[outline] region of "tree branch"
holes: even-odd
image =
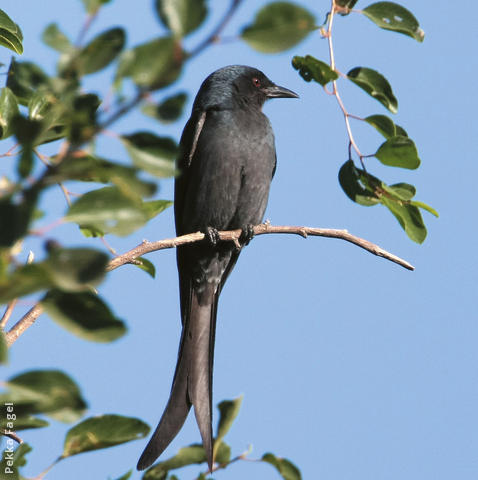
[[[395,263],[409,270],[414,270],[414,267],[408,262],[395,255],[388,252],[377,245],[366,240],[351,234],[346,230],[329,229],[293,226],[274,226],[267,223],[254,226],[254,236],[269,234],[294,234],[299,235],[305,238],[309,236],[318,236],[341,239],[354,244],[366,250],[375,255],[382,257]],[[107,268],[108,272],[128,263],[133,263],[135,259],[147,253],[168,248],[173,248],[178,246],[196,242],[204,239],[205,235],[199,232],[189,234],[169,239],[162,240],[154,242],[144,241],[139,245],[131,250],[111,260]],[[219,239],[225,241],[232,241],[238,246],[242,230],[236,230],[219,232]]]
[[[354,244],[377,256],[387,259],[409,270],[414,270],[414,266],[397,256],[366,240],[351,234],[346,230],[315,228],[300,226],[274,226],[267,223],[253,226],[255,236],[270,234],[292,234],[299,235],[305,238],[309,236],[316,236],[341,239]],[[175,247],[200,241],[205,238],[205,234],[198,232],[153,242],[144,241],[133,249],[112,259],[105,270],[111,271],[123,265],[137,263],[136,259],[142,255],[156,251]],[[11,346],[25,330],[33,324],[43,311],[43,306],[39,302],[15,324],[6,335],[7,346]],[[242,229],[218,232],[220,241],[233,241],[239,248]]]

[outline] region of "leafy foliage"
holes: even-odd
[[[95,150],[95,140],[116,121],[140,105],[144,114],[166,124],[181,118],[189,95],[175,86],[186,65],[201,51],[221,39],[222,30],[240,2],[236,1],[207,38],[189,51],[184,47],[194,43],[194,33],[204,25],[209,11],[206,0],[154,0],[153,7],[163,33],[134,46],[127,45],[127,27],[113,26],[89,38],[88,26],[110,0],[82,0],[87,19],[77,38],[64,31],[59,23],[50,23],[43,31],[42,40],[58,58],[55,72],[46,71],[35,62],[12,57],[4,85],[0,90],[0,140],[6,146],[1,153],[14,159],[13,174],[1,179],[0,198],[0,302],[5,303],[33,294],[46,313],[61,327],[85,340],[106,343],[124,336],[127,328],[95,290],[107,273],[109,254],[90,248],[61,247],[55,240],[46,243],[46,256],[22,266],[15,256],[33,233],[42,209],[44,194],[61,186],[67,200],[59,223],[72,222],[88,237],[111,235],[127,236],[141,228],[171,205],[172,201],[155,198],[158,180],[178,175],[174,162],[179,152],[177,140],[163,135],[156,124],[153,131],[127,131],[117,137],[128,158],[102,158]],[[420,210],[436,215],[435,209],[415,199],[416,187],[403,182],[390,185],[369,173],[369,156],[387,166],[415,170],[421,165],[417,147],[404,129],[384,114],[373,114],[362,119],[385,138],[373,154],[363,155],[357,151],[362,169],[350,157],[339,170],[339,183],[348,197],[360,206],[384,205],[414,242],[423,242],[427,234]],[[15,431],[48,427],[45,418],[74,423],[84,415],[87,405],[76,382],[60,370],[31,370],[9,378],[0,399],[5,410],[10,402],[15,404]],[[317,27],[314,14],[293,2],[276,1],[265,4],[236,36],[258,52],[275,53],[291,49],[314,32],[328,36],[323,27]],[[399,106],[388,80],[374,69],[359,66],[342,75],[333,61],[326,62],[308,54],[293,56],[291,65],[306,82],[319,84],[333,94],[343,76],[395,114]],[[85,419],[67,432],[60,460],[85,452],[110,447],[147,436],[150,428],[139,419],[110,414]],[[363,14],[382,29],[398,32],[421,42],[425,37],[416,18],[405,8],[392,2],[379,2],[354,11],[357,0],[335,0],[336,11],[330,12],[325,25],[335,13],[351,19],[354,13]],[[221,402],[213,458],[221,469],[247,456],[247,452],[234,457],[224,440],[239,411],[243,397]],[[189,445],[170,458],[153,466],[144,474],[143,479],[178,479],[169,472],[183,467],[207,462],[202,445]],[[21,56],[23,50],[23,36],[20,27],[0,9],[0,45]],[[284,480],[301,480],[300,470],[288,460],[267,452],[260,460],[273,466]],[[20,470],[31,447],[24,443],[15,450],[10,479],[21,479]],[[85,78],[100,72],[112,82],[102,91],[89,91]],[[139,258],[136,266],[154,278],[156,268],[147,258]],[[0,364],[8,360],[5,334],[0,331]],[[3,412],[1,428],[9,428],[7,411]],[[77,187],[83,192],[78,198],[68,191]],[[130,470],[117,480],[126,480],[132,475]],[[206,480],[206,472],[197,477]]]

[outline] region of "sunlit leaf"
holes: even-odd
[[[352,160],[349,160],[344,163],[339,171],[339,182],[343,190],[352,201],[364,206],[372,206],[378,204],[380,200],[379,199],[372,189],[367,189],[366,186],[361,183],[361,178],[360,171],[355,166]]]
[[[77,63],[80,74],[89,74],[94,73],[104,68],[110,64],[123,49],[125,42],[125,31],[121,28],[117,27],[104,32],[97,36],[87,45],[82,49],[77,59]]]
[[[377,158],[385,165],[410,169],[416,169],[420,165],[420,161],[416,147],[413,141],[407,137],[399,136],[392,137],[382,144],[374,155]]]
[[[82,2],[87,13],[91,14],[95,14],[103,4],[109,3],[112,0],[82,0]]]
[[[171,206],[174,202],[167,200],[152,200],[154,201],[143,202],[143,208],[147,213],[150,220],[155,217]]]
[[[42,39],[45,44],[58,51],[64,53],[68,53],[73,49],[73,45],[66,35],[60,30],[59,26],[55,23],[50,23],[44,30],[42,35]]]
[[[104,252],[89,248],[55,248],[51,250],[48,259],[42,262],[42,266],[48,273],[53,285],[62,290],[70,292],[78,292],[90,290],[92,286],[96,285],[102,281],[104,277],[108,260],[108,256]]]
[[[298,70],[303,79],[309,82],[313,80],[323,86],[324,86],[331,81],[338,79],[338,74],[333,70],[332,70],[328,64],[317,59],[309,55],[304,56],[306,57],[294,56],[292,60],[292,65],[294,69]]]
[[[172,138],[166,137],[161,137],[149,132],[138,132],[130,135],[124,135],[120,137],[123,144],[127,150],[135,166],[144,170],[158,177],[168,177],[172,176],[176,173],[174,161],[178,153],[178,147],[176,143]]]
[[[141,263],[135,263],[133,264],[150,275],[153,279],[154,277],[155,279],[156,271],[154,264],[148,260],[142,257],[138,257],[136,260]]]
[[[205,0],[155,0],[155,8],[159,18],[166,28],[170,30],[177,36],[182,37],[197,29],[201,25],[205,18],[207,13],[207,6]]]
[[[410,204],[416,207],[423,209],[427,211],[436,217],[439,217],[439,215],[437,211],[432,207],[428,205],[423,202],[419,201],[411,201]]]
[[[381,134],[387,139],[392,137],[396,135],[396,127],[393,121],[388,116],[384,115],[372,115],[365,118],[364,120],[371,125]]]
[[[411,37],[420,42],[424,41],[424,31],[420,28],[417,20],[410,11],[402,6],[392,2],[377,2],[366,7],[362,12],[364,14],[381,28],[398,32]]]
[[[22,32],[20,28],[4,11],[0,9],[0,45],[8,48],[18,54],[23,54],[23,47],[22,43],[23,37]]]
[[[128,235],[145,224],[149,219],[148,215],[143,208],[141,201],[137,198],[126,195],[116,187],[107,187],[92,191],[85,194],[73,203],[65,217],[65,221],[74,222],[83,227],[91,228],[106,233],[112,233],[120,236],[124,236]]]
[[[126,77],[130,77],[137,86],[153,90],[165,87],[175,81],[179,76],[184,58],[184,54],[178,41],[172,37],[163,37],[145,43],[123,53],[121,57],[117,73],[117,80]]]
[[[348,10],[353,8],[357,2],[357,0],[335,0],[335,5],[339,7],[341,7]],[[350,12],[344,11],[340,11],[339,13],[344,16],[348,14]]]
[[[241,37],[253,48],[261,52],[272,53],[280,52],[288,49],[294,46],[304,39],[310,32],[316,28],[316,24],[314,16],[307,9],[292,3],[279,1],[267,4],[257,13],[253,23],[242,30]]]
[[[27,105],[30,98],[38,87],[45,85],[48,81],[48,77],[39,66],[31,62],[18,62],[13,58],[12,58],[8,72],[6,86],[9,87],[16,96],[19,102],[24,105]]]
[[[10,452],[8,447],[2,452],[0,462],[0,472],[2,480],[24,480],[24,476],[20,476],[19,468],[25,466],[27,462],[25,455],[32,451],[30,445],[24,442],[18,446],[15,450],[13,454],[13,458],[10,457]]]
[[[7,87],[0,89],[0,140],[9,137],[13,132],[13,120],[19,113],[18,105],[17,100],[15,96],[11,90]]]
[[[0,419],[0,430],[14,430],[15,432],[30,429],[42,428],[49,425],[48,421],[29,415],[19,414],[16,410],[14,402],[7,401],[0,404],[0,411],[2,415]]]
[[[357,67],[347,72],[347,77],[353,82],[382,104],[393,113],[396,113],[398,108],[398,103],[393,93],[391,86],[384,76],[372,69],[364,67]]]
[[[76,425],[68,431],[65,439],[62,457],[64,458],[79,454],[79,453],[111,447],[135,440],[143,438],[148,434],[150,429],[148,425],[136,418],[117,415],[103,415],[89,418]]]
[[[9,379],[6,383],[8,391],[0,396],[2,403],[11,402],[15,404],[15,411],[18,416],[41,413],[63,422],[74,422],[83,415],[86,404],[76,383],[63,372],[56,370],[32,370]]]
[[[90,292],[72,293],[68,293],[57,290],[50,290],[41,302],[47,314],[60,325],[72,333],[83,339],[96,342],[111,342],[123,336],[126,332],[126,328],[123,322],[115,317],[107,305],[102,301],[100,297]]]
[[[142,107],[142,112],[149,116],[153,117],[166,124],[177,120],[181,115],[188,96],[184,91],[167,98],[157,105],[150,103]]]
[[[220,417],[218,423],[217,432],[214,444],[213,456],[216,458],[217,451],[223,439],[231,427],[234,421],[238,414],[243,400],[243,395],[233,400],[226,400],[219,403],[217,407],[218,407],[220,413]]]
[[[419,208],[409,203],[402,203],[396,202],[384,196],[381,200],[383,204],[387,207],[396,218],[410,239],[418,243],[422,243],[425,240],[427,233]]]
[[[300,471],[293,463],[288,460],[284,458],[277,457],[271,453],[265,453],[261,459],[264,462],[266,462],[274,466],[284,480],[301,480],[301,475]]]
[[[398,184],[390,185],[388,188],[392,191],[394,195],[398,196],[401,199],[406,201],[410,200],[415,196],[416,192],[416,188],[412,185],[405,183],[396,183]]]
[[[66,180],[75,180],[89,182],[107,183],[111,182],[127,195],[151,196],[155,193],[157,188],[155,183],[146,181],[138,178],[139,169],[118,164],[86,153],[83,157],[66,157],[51,173],[47,178],[50,184],[62,182]]]

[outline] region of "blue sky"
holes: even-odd
[[[374,158],[367,161],[371,171],[391,183],[403,181],[417,185],[417,197],[439,210],[439,219],[423,213],[430,234],[422,246],[412,243],[384,207],[362,208],[345,197],[337,181],[337,171],[347,157],[347,141],[342,116],[333,98],[325,95],[318,86],[303,82],[290,65],[291,56],[308,54],[327,60],[327,43],[314,34],[292,50],[276,55],[260,55],[238,40],[211,47],[187,66],[171,93],[183,88],[195,93],[203,79],[214,69],[234,62],[259,67],[274,81],[299,93],[300,100],[273,100],[264,107],[275,129],[278,163],[266,216],[274,224],[345,228],[410,261],[417,269],[413,273],[338,240],[272,235],[255,238],[245,250],[222,295],[219,308],[214,377],[214,403],[244,394],[243,408],[227,439],[235,454],[253,445],[252,459],[268,451],[288,458],[300,468],[304,477],[335,480],[476,479],[478,475],[478,335],[476,225],[476,89],[477,63],[469,48],[477,42],[476,26],[471,2],[462,2],[456,18],[446,1],[401,1],[419,20],[426,34],[425,43],[379,29],[360,15],[337,19],[335,44],[337,67],[344,72],[358,65],[379,69],[390,81],[400,104],[396,119],[416,142],[423,165],[415,172],[380,166]],[[112,273],[99,289],[117,315],[129,324],[127,336],[107,346],[88,343],[65,332],[44,315],[14,346],[3,378],[33,368],[61,368],[79,383],[90,407],[88,414],[115,413],[141,417],[154,428],[167,400],[174,368],[180,329],[175,252],[162,250],[147,257],[157,265],[156,280],[128,265]],[[22,27],[25,37],[23,58],[33,60],[52,73],[56,57],[40,40],[41,30],[54,20],[74,38],[81,27],[83,16],[80,0],[39,2],[4,0],[1,7]],[[139,441],[115,448],[74,457],[53,468],[47,479],[116,478],[134,466],[147,441]],[[152,12],[152,2],[112,1],[92,26],[91,36],[115,24],[127,25],[129,47],[163,32]],[[67,426],[54,423],[51,428],[25,432],[23,437],[35,446],[25,474],[35,476],[59,455]],[[108,238],[119,253],[128,250],[145,238],[153,240],[174,236],[172,208],[127,239]],[[135,113],[110,128],[117,134],[146,129],[178,138],[189,114],[192,96],[180,121],[166,127]],[[388,113],[376,102],[343,80],[339,86],[349,111],[360,116]],[[241,462],[214,476],[230,480],[245,478],[277,479],[278,475],[270,466]],[[265,1],[245,0],[224,34],[231,38]],[[82,238],[74,226],[61,226],[48,235],[57,235],[64,244],[102,247],[99,241]],[[200,439],[192,414],[164,457]],[[364,151],[373,151],[381,140],[375,130],[354,122],[354,135]],[[191,48],[214,26],[228,2],[213,0],[205,28],[186,40]],[[104,157],[128,161],[123,148],[108,136],[97,144]],[[66,209],[59,190],[45,196],[46,222]],[[112,71],[89,78],[87,87],[102,93]],[[330,2],[302,0],[322,21]],[[158,198],[172,198],[172,180],[161,182]],[[9,51],[0,49],[0,62],[9,64]],[[4,157],[0,172],[10,172],[11,164]],[[42,239],[28,246],[41,254]],[[23,305],[15,313],[16,318],[30,305]],[[193,478],[196,468],[180,478]],[[365,7],[369,2],[360,0],[356,7]]]

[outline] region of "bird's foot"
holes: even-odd
[[[220,239],[219,233],[217,229],[212,227],[207,227],[205,234],[205,239],[211,246],[215,247]]]
[[[245,246],[249,244],[249,243],[255,235],[254,230],[254,225],[250,224],[247,224],[242,230],[239,240],[241,246]]]

